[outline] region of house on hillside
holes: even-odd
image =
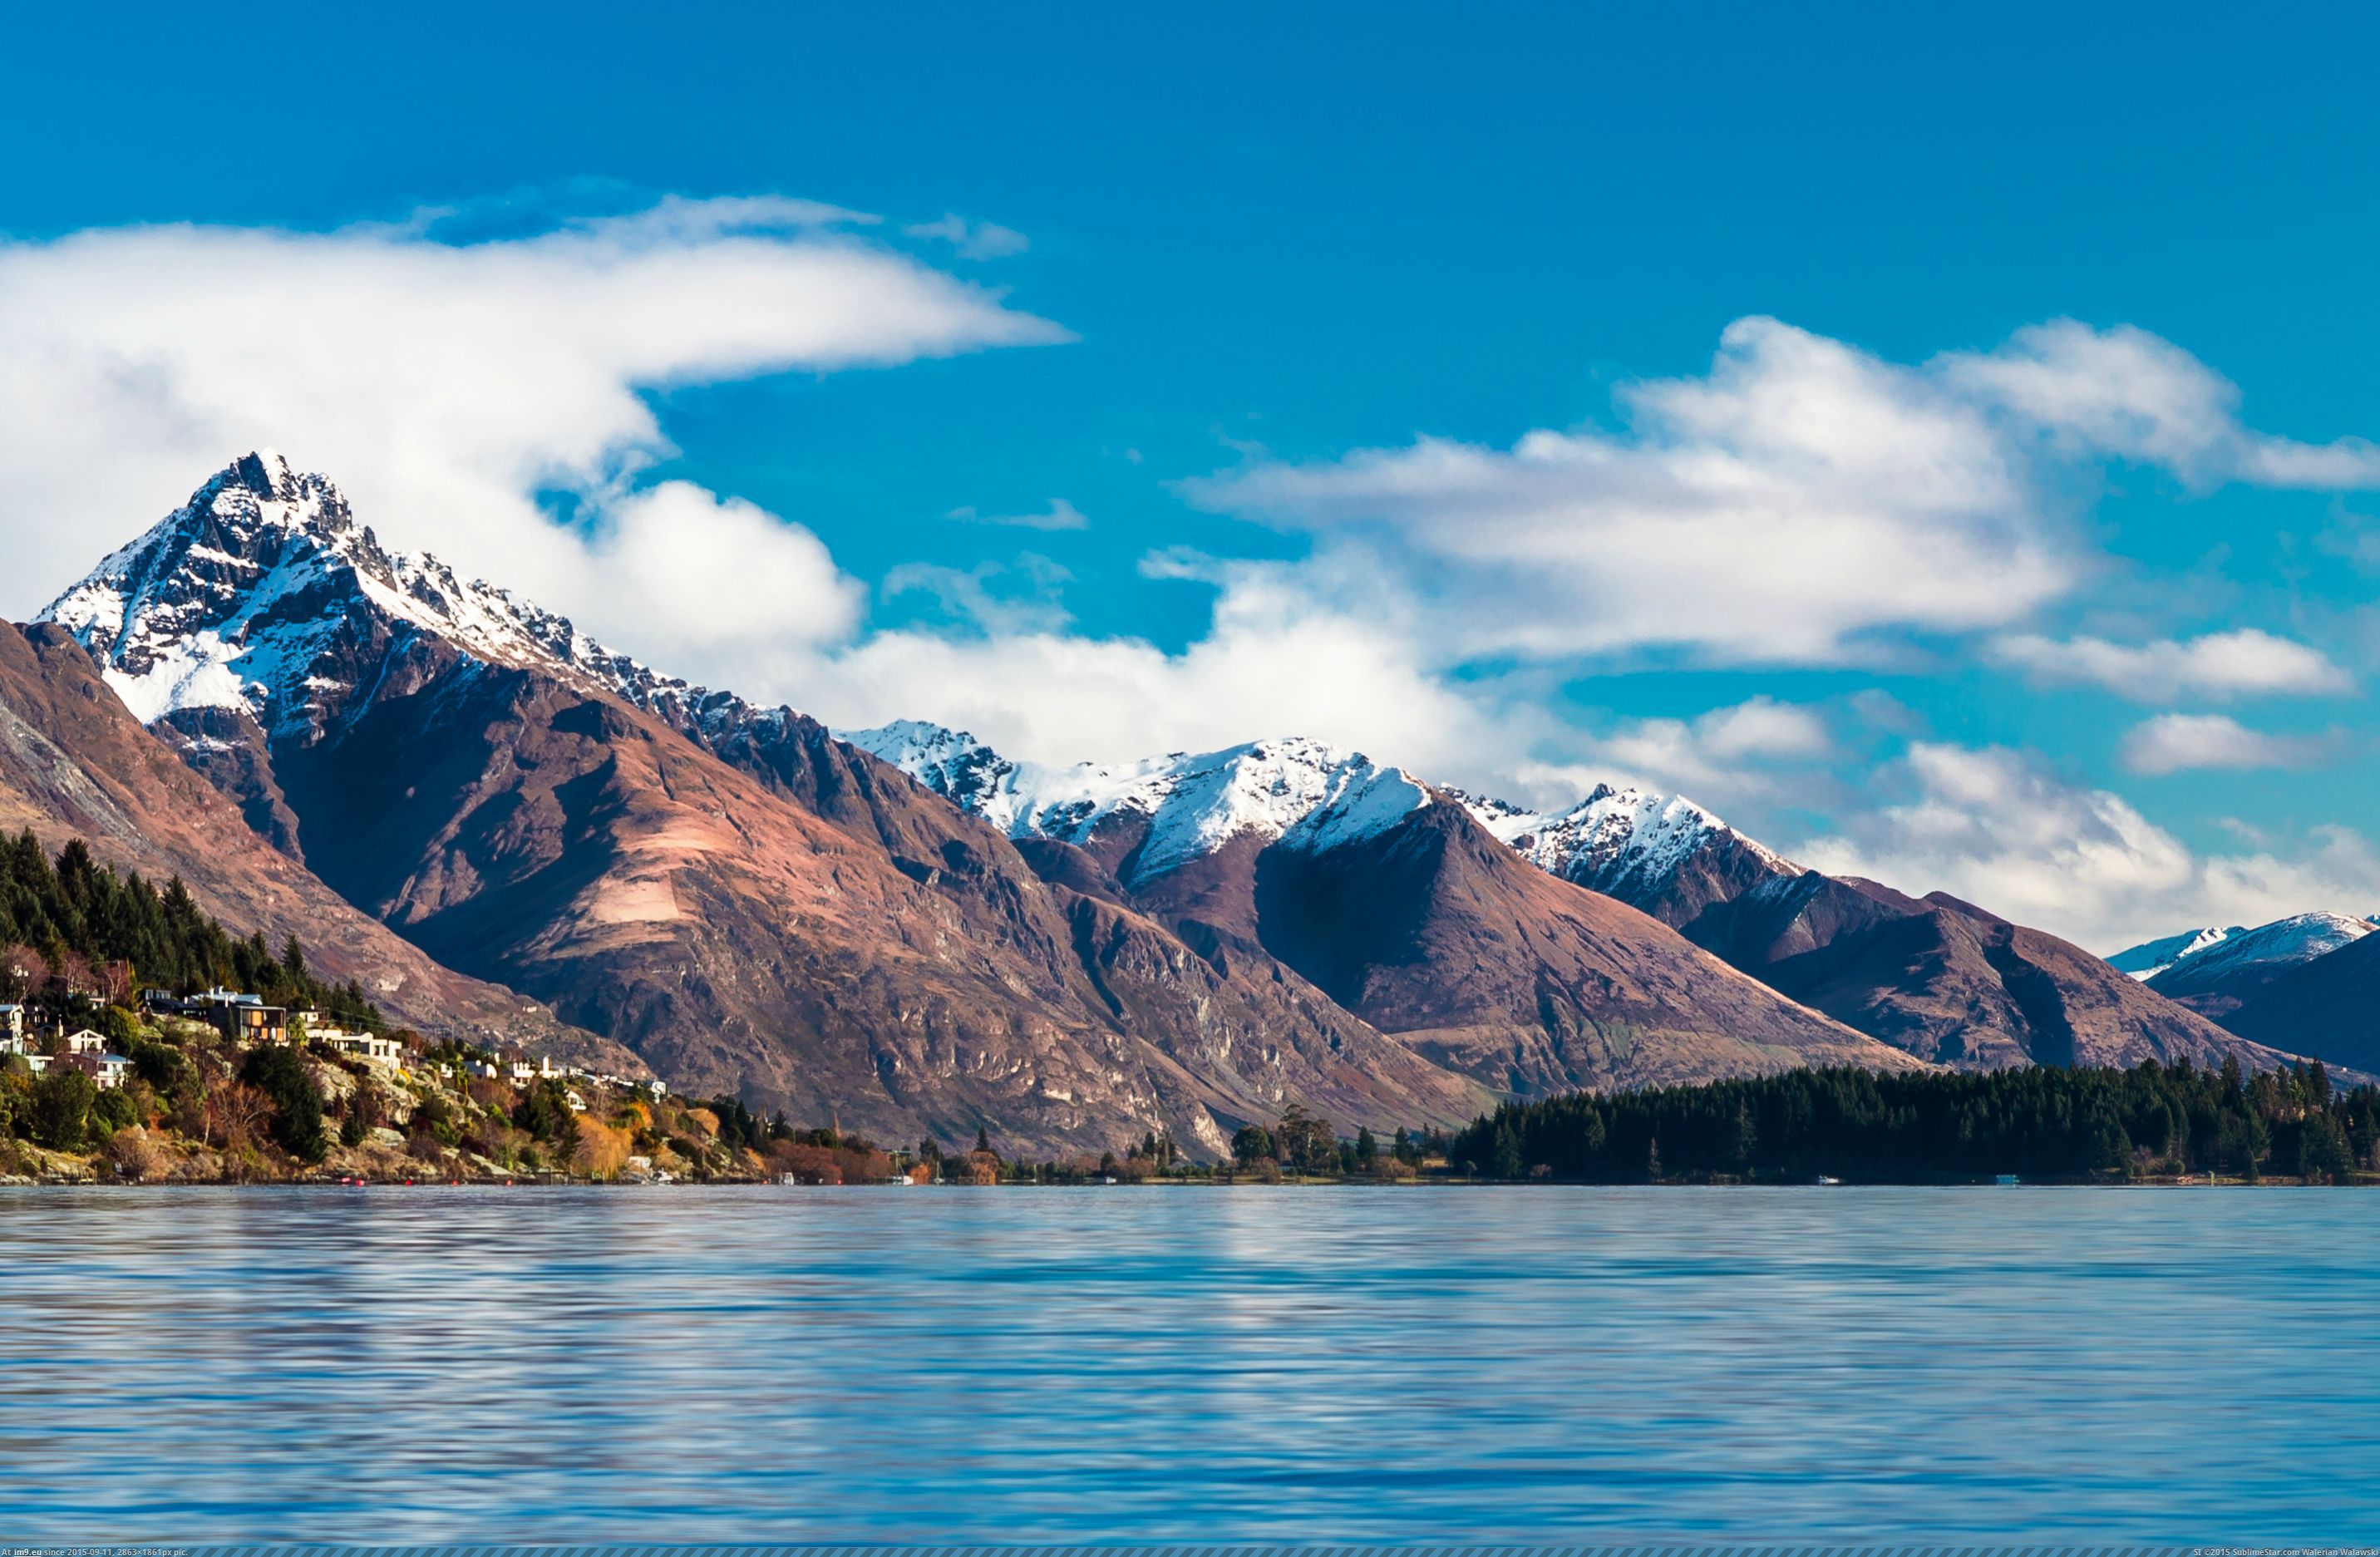
[[[393,1038],[331,1028],[310,1029],[310,1038],[329,1047],[342,1054],[393,1065],[399,1064],[402,1056],[402,1044]]]
[[[108,1041],[103,1035],[86,1028],[67,1033],[62,1041],[62,1052],[67,1055],[72,1057],[101,1053],[106,1051]]]
[[[59,1063],[86,1073],[101,1089],[112,1089],[122,1086],[128,1073],[129,1062],[128,1057],[101,1050],[74,1050],[59,1057]]]
[[[166,990],[151,989],[140,991],[139,1004],[140,1011],[152,1017],[175,1017],[202,1019],[203,1011],[197,1002],[184,999]]]
[[[245,1045],[285,1043],[288,1040],[288,1013],[286,1008],[264,1004],[258,995],[220,990],[212,990],[193,998],[201,1016],[235,1043]]]
[[[18,1004],[0,1004],[0,1052],[22,1052],[26,1034],[24,1008]]]

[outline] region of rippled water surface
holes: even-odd
[[[2106,1537],[2196,1543],[2370,1539],[2380,1525],[2380,1197],[2352,1191],[1309,1189],[0,1190],[0,1539],[73,1541],[549,1539],[1720,1539]]]

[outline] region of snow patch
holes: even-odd
[[[2287,917],[2249,930],[2231,930],[2206,944],[2193,947],[2156,972],[2150,982],[2162,992],[2209,989],[2228,979],[2311,961],[2371,934],[2375,927],[2368,920],[2329,912],[2312,912]]]
[[[1317,851],[1375,834],[1428,800],[1427,789],[1398,770],[1378,768],[1364,755],[1342,753],[1324,743],[1295,737],[1257,742],[1205,754],[1174,753],[1129,762],[1050,767],[1011,761],[969,735],[923,722],[905,721],[870,730],[837,733],[839,737],[875,755],[1012,835],[1081,843],[1118,818],[1145,819],[1149,829],[1132,863],[1132,882],[1146,882],[1250,833],[1268,843],[1295,833],[1294,845]]]
[[[1617,897],[1642,897],[1666,885],[1689,860],[1720,836],[1731,837],[1784,875],[1801,875],[1802,868],[1730,829],[1714,814],[1684,797],[1605,785],[1571,809],[1549,814],[1524,810],[1499,800],[1464,797],[1464,803],[1487,830],[1549,873]]]
[[[2176,963],[2223,943],[2228,937],[2244,933],[2243,927],[2204,927],[2149,941],[2107,956],[2108,965],[2138,980],[2146,981]]]

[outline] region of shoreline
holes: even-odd
[[[40,1176],[0,1175],[0,1189],[98,1188],[168,1192],[189,1189],[436,1189],[459,1188],[651,1190],[715,1189],[889,1190],[902,1187],[977,1191],[1273,1189],[1281,1191],[1484,1188],[1512,1190],[1647,1190],[1716,1189],[1750,1191],[1905,1188],[1971,1189],[2264,1189],[2268,1188],[2380,1189],[2380,1174],[2362,1174],[2342,1181],[2265,1174],[2255,1179],[2204,1175],[2121,1178],[2023,1178],[2008,1183],[1981,1179],[1881,1179],[1858,1181],[1683,1179],[1628,1183],[1582,1180],[1466,1178],[1451,1175],[1386,1179],[1285,1178],[1185,1176],[1106,1183],[1006,1181],[988,1184],[957,1179],[875,1183],[788,1183],[770,1178],[724,1176],[695,1180],[608,1179],[522,1174],[450,1179],[382,1179],[344,1177],[138,1179],[55,1174]]]

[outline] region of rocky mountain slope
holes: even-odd
[[[205,910],[227,924],[263,931],[273,942],[293,933],[302,938],[315,969],[334,979],[357,979],[389,1016],[431,1034],[516,1041],[622,1074],[644,1075],[642,1062],[607,1040],[559,1022],[550,1009],[502,989],[453,972],[358,910],[253,832],[241,813],[140,725],[96,674],[90,659],[61,627],[0,628],[0,828],[11,833],[29,828],[52,849],[74,835],[87,839],[102,861],[161,882],[178,874]]]
[[[2212,1057],[2235,1049],[2250,1063],[2277,1063],[2203,1017],[2150,992],[2079,947],[1939,894],[1919,900],[1871,882],[1809,872],[1684,798],[1603,785],[1570,809],[1548,814],[1410,782],[1465,812],[1477,830],[1542,873],[1629,905],[1776,991],[1874,1039],[1925,1060],[1970,1067]],[[1367,760],[1305,740],[1269,741],[1218,752],[1055,769],[1012,762],[965,734],[907,721],[847,737],[1014,836],[1079,848],[1107,870],[1119,893],[1165,917],[1250,940],[1266,939],[1253,891],[1259,860],[1334,796],[1380,772]],[[1538,1086],[1560,1085],[1565,1067],[1542,1055],[1511,1061],[1511,1073]],[[1537,1030],[1555,1034],[1564,1020],[1549,1006]],[[1476,945],[1499,947],[1498,932],[1481,929]]]
[[[1304,739],[1061,770],[1011,762],[964,735],[912,723],[839,738],[803,715],[662,676],[504,591],[382,547],[328,480],[259,454],[237,461],[46,611],[122,701],[228,797],[249,834],[446,966],[524,991],[643,1055],[674,1084],[898,1137],[968,1137],[979,1125],[1021,1150],[1114,1144],[1157,1128],[1212,1152],[1236,1125],[1300,1101],[1352,1126],[1454,1123],[1494,1094],[1707,1077],[1806,1064],[1976,1065],[2211,1054],[2240,1041],[2069,945],[1964,905],[1809,873],[1681,798],[1605,788],[1559,815],[1533,814]]]
[[[1008,761],[965,735],[910,721],[846,737],[1036,847],[1032,857],[1051,878],[1095,882],[1208,946],[1269,951],[1369,1022],[1482,1085],[1524,1093],[1746,1073],[1798,1064],[1857,1064],[1899,1069],[1907,1060],[1742,977],[1644,913],[1543,869],[1489,831],[1512,814],[1316,741],[1291,738],[1135,762],[1047,769]],[[1609,874],[1671,880],[1684,862],[1668,837],[1648,846],[1605,835],[1598,863]]]
[[[242,806],[251,824],[348,899],[448,964],[551,1000],[567,1016],[628,1043],[681,1088],[738,1091],[756,1108],[863,1127],[888,1138],[966,1138],[983,1125],[1014,1150],[1117,1144],[1155,1128],[1212,1151],[1236,1125],[1300,1101],[1350,1125],[1448,1124],[1470,1115],[1480,1090],[1392,1043],[1260,951],[1205,957],[1129,905],[1043,882],[1007,839],[788,710],[767,711],[652,674],[510,595],[382,548],[328,482],[255,455],[216,475],[181,509],[113,557],[44,614],[80,641],[111,686]]]
[[[1686,933],[1751,974],[1862,1030],[1924,1058],[1972,1069],[2029,1064],[2131,1065],[2148,1058],[2218,1063],[2225,1052],[2239,1052],[2244,1064],[2270,1068],[2287,1057],[2241,1040],[2058,937],[2012,923],[1943,893],[1914,899],[1874,882],[1809,872],[1773,881],[1697,915]]]
[[[2362,934],[2319,956],[2290,965],[2242,997],[2240,1004],[2223,1017],[2226,1026],[2248,1040],[2317,1055],[2333,1064],[2368,1073],[2380,1072],[2380,936]]]

